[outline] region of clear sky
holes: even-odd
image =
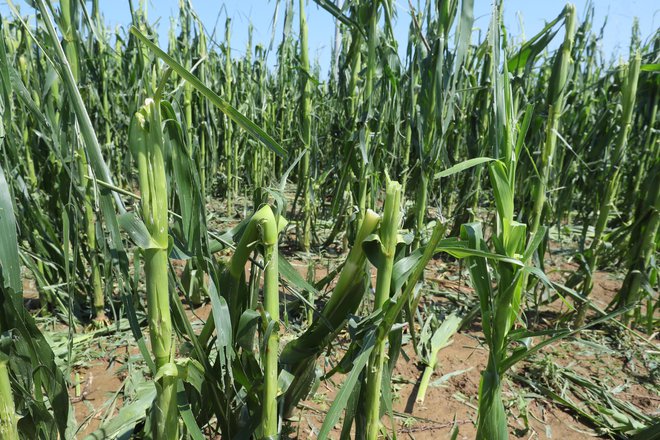
[[[212,33],[217,24],[218,40],[222,40],[224,35],[224,23],[227,16],[232,17],[232,49],[238,53],[244,51],[247,43],[248,27],[250,23],[254,26],[253,43],[269,44],[273,31],[273,20],[277,0],[192,0],[193,5],[208,31]],[[595,29],[599,29],[607,16],[607,20],[602,47],[606,58],[626,56],[634,17],[638,17],[643,40],[647,38],[660,26],[660,0],[592,0],[595,7]],[[563,0],[504,0],[504,19],[508,29],[516,38],[531,37],[541,29],[544,24],[557,16],[565,4]],[[316,5],[312,0],[308,0],[307,7],[310,54],[312,58],[317,57],[323,70],[328,68],[334,31],[334,21],[330,14]],[[148,19],[153,22],[160,18],[158,27],[162,46],[166,48],[167,34],[170,24],[170,17],[177,17],[179,0],[148,0]],[[107,23],[127,29],[130,19],[128,0],[99,0]],[[408,0],[394,0],[398,18],[394,34],[400,42],[400,49],[405,51],[409,23]],[[485,30],[489,23],[491,0],[475,0],[475,28]],[[280,39],[284,12],[284,0],[280,0],[280,8],[275,27],[275,48]],[[580,18],[584,15],[588,0],[574,0]],[[23,0],[14,0],[15,4],[19,5],[23,14],[30,14],[31,10]],[[10,13],[5,0],[0,0],[0,14],[7,17]],[[270,56],[270,63],[274,62],[275,51]],[[413,5],[424,2],[419,0],[412,0]],[[297,20],[294,20],[294,29],[297,34]],[[559,41],[561,33],[554,38]]]

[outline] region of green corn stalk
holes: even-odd
[[[595,44],[591,29],[593,24],[594,9],[593,5],[586,10],[582,23],[577,28],[573,51],[574,66],[571,83],[576,91],[570,94],[570,101],[568,95],[565,106],[566,110],[575,109],[571,111],[565,111],[563,135],[571,140],[575,146],[582,147],[588,145],[588,137],[583,135],[594,131],[592,111],[607,103],[607,99],[601,100],[596,97],[603,93],[600,88],[586,88],[582,85],[598,82],[598,67],[593,58],[595,54]],[[557,189],[554,198],[553,220],[558,224],[564,220],[570,221],[570,214],[577,201],[576,193],[579,189],[574,183],[580,179],[582,174],[577,171],[581,167],[577,156],[572,155],[569,148],[559,148],[556,163],[559,168],[555,173],[558,177],[554,184]],[[579,157],[585,156],[587,152],[579,151]],[[604,141],[593,145],[605,145]],[[583,213],[587,210],[579,209]]]
[[[350,44],[346,56],[346,63],[350,68],[350,75],[340,97],[340,103],[343,110],[343,119],[347,121],[342,144],[341,155],[343,159],[341,176],[336,192],[339,196],[334,199],[331,211],[332,216],[338,218],[324,245],[331,243],[344,223],[342,215],[349,204],[348,198],[343,195],[347,193],[352,196],[351,192],[346,190],[349,185],[352,167],[351,163],[354,146],[353,136],[358,131],[357,124],[358,116],[357,112],[359,75],[362,64],[362,53],[360,48],[363,37],[355,26],[350,32]],[[359,212],[357,224],[359,228],[364,213]],[[347,233],[351,232],[351,224],[345,222]],[[346,34],[345,40],[349,39]]]
[[[106,30],[100,13],[99,2],[96,0],[93,3],[93,15],[96,28],[103,30],[102,38],[92,41],[97,42],[98,46],[94,48],[100,52],[100,72],[101,78],[102,100],[101,104],[104,130],[104,137],[105,145],[110,147],[113,141],[111,129],[113,121],[111,120],[110,105],[111,76],[112,74],[108,68],[108,46]],[[113,148],[110,152],[115,160],[113,162],[115,166],[115,173],[120,174],[122,170],[121,167],[123,152],[118,148]]]
[[[378,268],[374,307],[376,311],[380,310],[390,297],[390,290],[396,247],[398,239],[398,231],[400,219],[401,197],[401,185],[395,181],[389,181],[387,184],[383,218],[379,234],[381,245],[381,260]],[[384,340],[373,349],[367,369],[366,412],[367,421],[366,434],[368,440],[377,440],[380,429],[380,399],[383,369],[386,353],[386,341]]]
[[[29,141],[29,136],[30,132],[28,128],[27,119],[25,118],[21,118],[21,128],[23,144],[25,145],[25,161],[28,175],[28,179],[32,186],[36,188],[38,184],[34,163],[32,150]],[[30,60],[24,55],[20,55],[18,59],[18,67],[24,84],[29,84],[31,70],[30,67]],[[25,40],[30,41],[30,35],[23,29],[22,35]],[[36,88],[33,91],[33,99],[37,104],[39,101],[36,96]],[[28,51],[28,55],[31,59],[31,53]]]
[[[227,187],[226,195],[227,211],[231,214],[233,211],[233,200],[236,195],[236,191],[235,182],[237,170],[237,150],[232,136],[233,130],[233,124],[227,115],[223,117],[224,124],[223,143],[225,162],[226,183]],[[224,89],[223,89],[225,98],[228,103],[232,104],[232,70],[231,47],[231,19],[227,18],[225,25],[225,38]]]
[[[142,107],[135,115],[131,123],[129,135],[129,144],[137,164],[139,183],[141,194],[141,210],[143,220],[150,237],[148,248],[143,249],[146,283],[148,320],[152,350],[160,379],[157,383],[157,394],[152,410],[152,431],[155,440],[177,438],[178,421],[176,391],[177,385],[176,374],[170,374],[174,354],[173,345],[172,322],[170,308],[168,272],[169,274],[168,255],[169,238],[168,229],[168,189],[165,171],[164,149],[159,102],[148,98]]]
[[[479,389],[477,439],[503,440],[508,438],[507,420],[502,398],[502,379],[510,360],[507,356],[507,348],[510,342],[509,334],[520,314],[525,276],[520,260],[527,261],[538,245],[538,233],[528,247],[526,243],[527,226],[515,220],[515,182],[517,163],[526,130],[526,124],[531,114],[531,106],[527,111],[524,122],[517,134],[511,88],[506,62],[503,71],[499,72],[501,2],[493,5],[493,15],[489,31],[489,43],[493,53],[491,76],[493,80],[493,113],[491,131],[494,142],[494,154],[502,159],[489,163],[489,173],[496,205],[496,221],[493,241],[496,253],[505,258],[496,262],[493,267],[497,286],[494,290],[486,257],[468,257],[467,261],[473,286],[478,295],[484,336],[489,350],[488,364],[482,374]],[[461,227],[461,240],[467,242],[469,248],[480,251],[488,251],[480,223],[468,223]]]
[[[66,93],[62,97],[66,96],[75,115],[89,162],[97,178],[113,188],[117,188],[113,183],[113,178],[105,161],[86,106],[79,91],[66,55],[60,43],[59,35],[53,23],[49,9],[44,0],[37,0],[35,3],[39,10],[42,22],[45,26],[47,32],[40,34],[40,45],[47,45],[51,49],[48,63],[60,77]],[[123,281],[129,279],[128,264],[122,238],[119,232],[118,221],[115,208],[122,212],[126,212],[124,204],[118,193],[101,189],[99,199],[102,210],[103,216],[116,257],[113,262],[121,274],[116,280],[129,298],[132,285]],[[150,366],[154,363],[150,359],[139,327],[137,323],[129,313],[129,320],[133,323],[131,327],[138,346]],[[49,105],[48,109],[52,120],[59,120],[51,106]],[[60,95],[55,91],[49,101],[60,100]],[[20,22],[24,29],[29,29],[25,23]],[[54,408],[55,412],[62,412],[61,408]]]
[[[362,385],[358,385],[358,379],[363,380],[364,368],[376,346],[387,339],[391,332],[393,325],[397,322],[402,311],[408,305],[430,259],[436,254],[446,248],[440,244],[442,237],[446,231],[446,222],[437,222],[431,236],[422,251],[416,254],[412,260],[413,267],[405,277],[403,289],[392,298],[372,331],[368,331],[359,339],[353,341],[349,350],[354,352],[352,369],[328,412],[318,435],[319,440],[325,440],[339,419],[339,413],[342,409],[351,407],[354,414],[357,405],[364,414],[364,405],[358,394],[363,390]],[[342,438],[347,438],[353,420],[357,418],[355,414],[349,420],[345,419]],[[356,431],[355,438],[364,438],[363,432]],[[363,426],[356,424],[357,428],[364,432]],[[403,281],[398,278],[397,283]],[[391,358],[390,363],[395,362]],[[390,364],[387,369],[392,368]]]
[[[446,317],[442,324],[434,330],[432,328],[434,321],[437,326],[437,320],[433,314],[423,329],[423,333],[427,333],[428,339],[424,345],[423,350],[425,352],[421,359],[425,366],[423,374],[419,384],[416,400],[419,403],[423,403],[430,380],[437,364],[438,351],[450,344],[450,339],[458,330],[462,320],[458,315],[453,314]]]
[[[629,269],[618,295],[617,302],[619,307],[625,307],[638,302],[644,281],[648,276],[651,259],[656,248],[656,236],[660,223],[660,186],[658,182],[660,178],[660,161],[656,160],[656,164],[648,173],[644,187],[646,191],[646,196],[636,214],[635,221],[636,228],[631,232],[629,251]],[[629,323],[636,311],[632,310],[622,317],[625,323]]]
[[[587,251],[584,264],[586,273],[581,292],[584,298],[588,297],[593,287],[593,275],[598,263],[598,256],[602,242],[603,235],[607,222],[613,201],[617,193],[621,176],[621,168],[623,164],[626,152],[628,138],[631,127],[641,62],[641,56],[638,51],[629,63],[625,72],[624,82],[622,86],[622,110],[619,121],[619,132],[609,159],[609,164],[606,170],[607,182],[599,203],[597,216],[592,243]],[[575,327],[581,327],[584,323],[589,304],[585,301],[579,305],[574,322]]]
[[[289,134],[291,128],[291,124],[294,119],[293,110],[288,104],[287,98],[292,94],[291,85],[292,76],[290,67],[294,52],[292,32],[293,23],[294,7],[293,0],[287,0],[285,10],[282,38],[278,51],[278,60],[277,83],[278,103],[274,110],[278,117],[276,127],[279,133],[279,140],[281,145]],[[277,175],[281,175],[283,166],[283,162],[280,157],[276,157],[275,171]]]
[[[408,45],[408,62],[409,66],[408,71],[407,86],[404,98],[403,96],[405,121],[405,134],[404,149],[402,155],[401,168],[402,180],[401,178],[402,190],[402,194],[406,194],[407,183],[410,174],[409,170],[413,128],[414,120],[413,116],[415,113],[417,102],[417,94],[415,88],[419,81],[419,74],[416,60],[413,59],[414,53],[413,40],[411,38]],[[414,31],[412,25],[410,33],[412,37]]]
[[[15,440],[19,439],[17,424],[16,412],[13,399],[12,390],[9,378],[8,362],[8,358],[4,353],[0,353],[0,440]]]
[[[193,150],[193,129],[194,131],[192,112],[193,112],[192,97],[193,86],[188,82],[184,82],[184,105],[186,141],[189,149]],[[202,188],[202,194],[205,194],[205,174],[204,151],[199,151],[199,162],[200,184]],[[189,58],[187,57],[184,65],[189,71],[192,66]]]
[[[429,185],[435,171],[447,152],[450,121],[454,118],[458,90],[462,85],[464,75],[462,71],[470,43],[473,18],[473,0],[463,0],[459,11],[458,2],[439,2],[435,4],[437,10],[431,33],[432,42],[424,45],[418,44],[418,52],[423,53],[425,47],[428,52],[425,56],[417,57],[420,63],[421,91],[418,101],[420,110],[417,114],[418,124],[421,128],[418,152],[418,164],[419,173],[414,210],[415,222],[415,235],[412,247],[415,249],[420,246],[424,230],[429,196]],[[456,45],[455,54],[451,54],[449,47],[449,34],[456,16],[461,16],[456,29]],[[430,15],[426,17],[430,20]]]
[[[660,142],[658,139],[658,131],[655,127],[658,120],[658,107],[660,103],[660,88],[650,80],[647,79],[644,83],[647,87],[644,87],[649,103],[650,109],[640,112],[648,115],[645,139],[643,149],[640,153],[642,157],[634,183],[633,194],[639,194],[641,184],[644,180],[643,173],[652,167],[656,160],[660,155]],[[648,49],[652,50],[652,53],[656,54],[654,62],[660,61],[660,56],[657,54],[660,53],[660,32],[656,32],[653,44],[649,44]],[[656,64],[655,72],[652,77],[657,75],[658,69]]]
[[[263,247],[264,265],[264,308],[270,319],[269,325],[274,325],[267,338],[264,368],[264,384],[262,420],[261,424],[263,438],[275,438],[278,433],[277,398],[278,359],[279,343],[279,307],[278,252],[278,224],[271,208],[267,206],[256,213],[253,219],[258,226],[260,238]]]
[[[300,77],[301,108],[300,109],[300,126],[302,142],[302,146],[305,151],[300,164],[299,181],[300,190],[303,197],[303,209],[302,246],[304,251],[309,251],[311,239],[311,188],[310,162],[311,134],[311,105],[308,74],[309,75],[308,31],[305,13],[305,0],[300,0],[299,4],[300,48],[301,54],[300,58],[301,68],[303,72]]]
[[[283,350],[281,358],[282,368],[292,374],[294,378],[286,393],[284,401],[284,414],[288,416],[299,401],[305,398],[311,389],[315,377],[314,368],[315,362],[327,345],[343,328],[349,316],[355,312],[362,300],[365,290],[363,283],[363,277],[366,261],[366,255],[362,247],[363,241],[377,229],[381,219],[379,215],[372,210],[368,210],[361,225],[352,248],[347,256],[337,282],[329,299],[318,317],[306,331],[296,339],[288,343]]]
[[[314,260],[310,260],[308,264],[307,271],[307,283],[313,283],[315,279],[315,273],[316,273]],[[306,322],[308,327],[312,325],[314,318],[314,309],[310,307],[307,310],[306,318]],[[307,292],[307,299],[309,303],[313,305],[315,302],[315,296],[314,291],[311,290]]]
[[[372,106],[375,101],[374,92],[374,82],[377,66],[377,56],[376,52],[379,38],[378,32],[379,10],[381,0],[371,0],[366,7],[368,11],[367,46],[367,54],[365,80],[363,94],[368,114],[371,115],[372,110]],[[364,145],[364,157],[360,163],[360,167],[358,201],[358,207],[360,215],[366,214],[367,204],[367,191],[370,180],[370,170],[371,166],[370,155],[370,134],[368,122],[365,126]]]
[[[270,206],[261,224],[260,231],[261,241],[264,248],[264,307],[270,318],[269,326],[274,325],[267,338],[264,368],[264,384],[262,426],[264,438],[274,438],[278,435],[277,395],[278,380],[279,320],[278,239],[278,226]]]
[[[202,118],[207,118],[199,124],[199,142],[200,150],[202,154],[202,158],[203,170],[209,165],[211,176],[215,176],[217,172],[217,167],[216,150],[208,148],[211,145],[208,126],[211,116],[209,110],[208,102],[198,100],[198,110]],[[199,56],[202,60],[208,58],[208,52],[206,36],[203,31],[198,38]],[[203,82],[208,82],[208,72],[207,65],[204,61],[199,67],[199,76]],[[206,197],[206,187],[208,178],[205,173],[200,176],[203,196]]]
[[[484,334],[489,350],[489,357],[487,367],[482,373],[479,392],[477,439],[508,439],[508,431],[501,393],[502,379],[504,371],[503,365],[507,357],[508,335],[511,330],[520,310],[524,276],[520,266],[507,262],[501,262],[496,265],[497,283],[497,291],[492,291],[486,259],[470,257],[468,261],[471,277],[479,296]],[[507,212],[507,205],[512,206],[502,200],[498,204],[498,217],[503,229],[498,235],[498,253],[511,257],[522,255],[525,245],[526,226],[511,219],[512,211]],[[488,251],[482,235],[480,224],[471,223],[463,226],[460,237],[468,242],[472,249]],[[502,185],[499,189],[503,189],[507,170],[498,162],[490,166],[491,180],[500,182],[493,185]],[[508,198],[496,189],[496,203],[498,198]]]
[[[89,167],[85,149],[81,144],[76,152],[77,163],[80,181],[84,189],[84,218],[90,255],[89,260],[91,270],[92,300],[95,322],[100,324],[105,323],[106,319],[104,308],[105,304],[100,269],[100,259],[98,253],[98,245],[96,235],[96,221],[94,211],[94,203],[93,184],[87,176]],[[64,26],[62,30],[64,37],[64,51],[69,62],[74,81],[79,84],[80,78],[80,61],[78,44],[79,40],[76,25],[78,14],[77,2],[70,0],[62,0],[61,4],[62,16]]]
[[[542,222],[542,216],[546,200],[546,193],[554,157],[557,141],[557,134],[560,127],[560,118],[563,111],[567,81],[572,62],[571,53],[575,37],[576,27],[576,13],[574,4],[567,4],[564,11],[565,21],[565,36],[564,41],[555,59],[548,93],[548,119],[545,143],[543,147],[539,167],[540,179],[537,186],[532,214],[532,223],[529,234],[535,234]]]
[[[639,170],[636,177],[632,194],[645,194],[645,197],[631,200],[636,203],[633,228],[630,234],[628,249],[628,272],[621,288],[615,300],[618,308],[639,302],[641,290],[645,280],[651,281],[650,262],[655,247],[657,230],[660,225],[660,188],[657,183],[660,178],[660,145],[654,128],[658,107],[658,91],[656,86],[652,91],[650,116],[646,132],[643,151],[648,153],[639,160]],[[640,309],[629,312],[623,318],[628,324],[633,315],[641,313]],[[646,314],[652,318],[647,323],[652,322],[653,310],[652,300],[650,298]],[[647,326],[647,333],[652,333],[653,324]],[[660,44],[660,38],[656,42],[656,49]]]
[[[278,369],[279,336],[278,332],[279,322],[279,300],[278,237],[280,230],[286,225],[286,220],[282,217],[276,218],[272,208],[267,205],[259,209],[251,218],[238,243],[229,265],[229,273],[235,280],[239,280],[244,275],[245,267],[250,255],[255,248],[260,245],[264,260],[264,310],[267,314],[268,321],[264,323],[267,338],[263,358],[264,379],[260,430],[262,438],[275,438],[278,433],[277,389]]]
[[[484,57],[484,62],[480,81],[480,85],[484,88],[478,93],[477,100],[479,103],[479,108],[488,108],[489,103],[490,89],[489,85],[491,80],[491,64],[492,58],[488,52]],[[489,114],[477,115],[478,120],[474,125],[478,127],[476,130],[475,136],[479,144],[485,144],[489,121]],[[471,203],[472,213],[472,217],[476,216],[481,192],[481,178],[484,167],[478,167],[475,174],[475,188]]]

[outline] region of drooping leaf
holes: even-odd
[[[208,99],[234,122],[249,133],[272,151],[283,158],[287,157],[286,151],[269,135],[261,128],[247,118],[205,85],[194,75],[188,70],[163,51],[138,30],[135,26],[131,26],[130,32],[135,36],[146,46],[167,64],[170,68],[187,81],[197,90]]]

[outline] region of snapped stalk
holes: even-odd
[[[425,369],[419,384],[416,401],[420,404],[424,402],[427,389],[431,378],[437,364],[437,360],[439,351],[451,343],[450,339],[458,330],[462,320],[458,315],[453,314],[446,317],[442,324],[433,334],[430,341],[430,346],[427,355]]]
[[[401,195],[401,185],[395,181],[389,181],[387,185],[383,219],[380,229],[381,251],[382,263],[378,268],[374,307],[375,311],[380,310],[390,297],[390,289],[397,242],[400,217]],[[382,375],[386,352],[386,341],[384,340],[377,344],[370,357],[368,366],[367,375],[366,409],[367,415],[367,440],[377,440],[380,428],[380,395],[382,384]]]
[[[96,220],[94,210],[93,182],[86,177],[89,173],[89,167],[85,147],[81,144],[76,150],[77,165],[81,184],[84,189],[84,219],[89,249],[89,261],[91,269],[91,275],[92,293],[91,297],[95,323],[104,323],[106,319],[104,308],[105,304],[100,268],[100,263],[96,233]],[[76,24],[78,13],[77,3],[67,0],[61,0],[61,8],[64,25],[62,31],[64,35],[64,50],[66,57],[70,64],[71,70],[75,83],[80,83],[80,62],[78,46],[79,39]]]
[[[539,167],[540,179],[537,185],[532,215],[531,235],[535,234],[541,224],[543,212],[546,201],[546,193],[551,170],[553,166],[554,157],[557,141],[557,135],[560,125],[560,117],[563,110],[565,93],[569,70],[572,63],[571,54],[576,32],[576,13],[574,4],[567,4],[564,11],[565,19],[565,36],[564,41],[554,62],[548,95],[549,106],[548,111],[548,120],[545,143],[543,148]]]
[[[169,237],[168,232],[168,190],[165,172],[164,149],[159,102],[147,98],[144,105],[136,114],[131,123],[129,142],[138,167],[142,217],[151,239],[150,248],[143,249],[146,283],[148,320],[151,344],[159,379],[156,381],[157,393],[152,410],[152,427],[155,440],[177,438],[178,422],[176,394],[177,382],[176,375],[167,374],[173,358],[172,335],[172,322],[170,308],[168,275],[169,271],[168,256]]]
[[[354,314],[362,300],[363,295],[366,289],[363,284],[366,256],[362,245],[363,241],[377,229],[382,218],[373,210],[367,210],[353,245],[347,257],[331,296],[325,305],[319,316],[303,334],[286,345],[281,356],[284,369],[292,373],[294,378],[285,395],[284,414],[288,416],[298,402],[306,397],[312,386],[312,380],[307,380],[309,374],[313,374],[314,364],[317,358],[342,328],[350,315]]]
[[[621,174],[621,166],[625,156],[628,136],[631,126],[641,63],[641,56],[638,51],[627,67],[622,88],[622,110],[619,122],[620,130],[610,157],[610,162],[607,170],[608,176],[607,182],[601,198],[592,242],[586,254],[585,265],[586,275],[582,285],[581,295],[585,298],[589,296],[593,288],[593,275],[598,263],[598,256],[602,242],[602,237],[606,227],[612,203],[618,191]],[[578,307],[574,323],[575,327],[580,327],[584,324],[588,308],[588,301],[584,301]]]
[[[262,423],[263,437],[268,439],[277,437],[278,431],[277,395],[278,379],[279,317],[278,240],[278,223],[270,206],[266,206],[259,211],[260,215],[257,225],[263,249],[264,265],[264,308],[270,319],[268,326],[273,325],[272,329],[267,336],[266,351],[264,358],[264,383]]]
[[[278,257],[278,237],[280,228],[284,226],[286,221],[283,217],[276,218],[275,214],[270,206],[265,205],[252,216],[243,233],[238,243],[229,265],[229,272],[232,278],[239,280],[244,274],[246,264],[252,251],[260,244],[264,260],[264,309],[270,321],[264,323],[264,329],[268,329],[273,324],[264,344],[266,348],[263,358],[264,381],[262,398],[261,433],[261,438],[275,438],[278,433],[278,409],[277,396],[279,333],[278,335],[279,319],[279,280]]]

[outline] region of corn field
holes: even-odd
[[[600,49],[604,31],[594,23],[594,5],[579,13],[572,4],[557,4],[556,13],[539,33],[519,42],[502,23],[503,0],[494,0],[487,29],[475,27],[474,0],[411,1],[403,7],[390,0],[281,0],[264,3],[284,16],[282,33],[265,42],[249,41],[245,50],[233,50],[231,18],[210,34],[189,0],[182,0],[165,48],[144,2],[129,1],[132,22],[113,30],[105,23],[100,0],[35,0],[21,10],[8,0],[9,15],[0,17],[0,440],[29,439],[437,439],[660,439],[660,312],[658,268],[660,241],[660,31],[643,36],[635,24],[623,58],[613,63]],[[329,72],[310,56],[308,36],[316,28],[305,12],[318,7],[336,22]],[[396,41],[393,29],[396,22],[409,23],[408,41]]]

